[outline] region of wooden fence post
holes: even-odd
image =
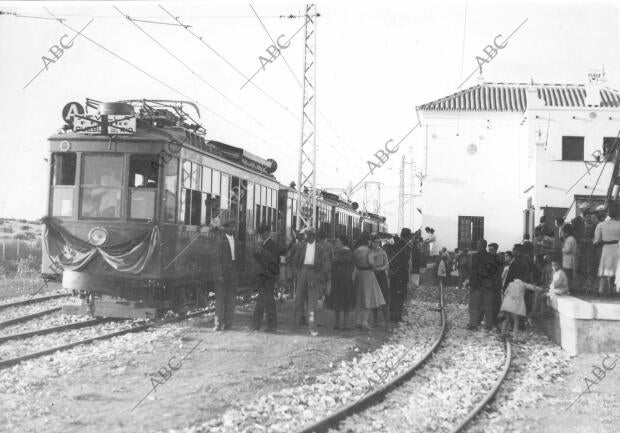
[[[5,258],[5,239],[2,239],[2,261],[3,261],[7,260]]]
[[[16,260],[19,260],[20,245],[20,241],[21,240],[17,239],[17,245]]]

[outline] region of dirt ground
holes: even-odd
[[[232,331],[212,332],[212,320],[203,319],[184,322],[184,336],[164,336],[153,341],[145,332],[75,349],[55,356],[27,362],[0,373],[0,432],[152,432],[184,427],[203,422],[242,402],[279,389],[311,382],[316,375],[330,368],[330,363],[379,347],[388,335],[383,332],[363,333],[359,331],[332,331],[332,312],[323,310],[319,313],[320,337],[311,337],[306,329],[292,326],[292,302],[278,303],[279,333],[249,332],[252,306],[238,308]],[[167,365],[177,368],[167,382],[155,373]],[[138,408],[131,409],[151,391]],[[151,382],[150,375],[162,383]],[[170,374],[164,368],[164,378]]]
[[[570,433],[616,433],[620,431],[620,359],[614,369],[606,372],[606,376],[597,384],[592,384],[597,381],[592,372],[594,366],[602,367],[603,354],[583,354],[571,359],[569,374],[551,385],[539,390],[544,396],[543,400],[534,407],[524,407],[512,414],[513,418],[505,422],[505,432]],[[589,383],[591,392],[586,392],[571,406],[581,393],[587,390],[585,377],[594,382]],[[604,363],[608,366],[613,365],[613,361],[619,354],[609,357]]]

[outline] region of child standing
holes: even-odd
[[[507,286],[502,304],[500,310],[509,313],[514,322],[513,329],[513,340],[517,340],[518,331],[521,317],[526,317],[525,290],[542,291],[543,289],[537,286],[527,283],[526,283],[519,279],[515,279]],[[510,318],[506,317],[502,325],[502,335],[506,335]]]
[[[448,270],[446,254],[445,256],[443,253],[440,257],[439,263],[438,264],[437,273],[439,281],[440,288],[443,289],[445,284],[445,280],[447,276],[447,268]]]

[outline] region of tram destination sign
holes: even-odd
[[[136,130],[136,119],[134,115],[110,115],[92,114],[80,115],[78,114],[73,116],[73,128],[74,132],[78,133],[100,135],[127,135],[134,134]]]

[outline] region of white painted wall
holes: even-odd
[[[527,161],[523,156],[527,154],[526,141],[522,136],[526,135],[527,129],[520,127],[521,113],[496,113],[492,112],[472,113],[420,112],[423,126],[428,128],[428,170],[423,187],[423,211],[422,226],[435,228],[439,247],[456,248],[458,240],[458,216],[484,216],[484,236],[490,242],[497,242],[502,250],[521,240],[523,212],[522,192],[526,187]],[[472,143],[479,149],[472,156],[467,149]]]
[[[591,108],[569,109],[560,108],[552,110],[538,109],[528,110],[530,143],[539,141],[538,130],[543,131],[543,142],[546,134],[547,126],[549,124],[549,134],[546,147],[535,143],[536,161],[536,188],[533,196],[537,214],[542,215],[540,208],[545,206],[560,207],[570,207],[573,203],[574,195],[590,195],[599,177],[594,195],[605,195],[609,184],[613,167],[611,163],[601,164],[598,168],[590,167],[590,174],[587,174],[585,162],[562,161],[562,136],[584,136],[584,158],[588,161],[594,161],[591,155],[597,148],[602,152],[603,137],[616,137],[620,128],[620,110],[616,108]],[[569,217],[574,217],[575,206],[573,204]],[[596,117],[590,119],[590,113],[596,113]],[[568,191],[575,184],[574,188]]]
[[[423,205],[422,227],[435,227],[439,247],[456,248],[458,239],[458,216],[483,216],[485,220],[484,236],[490,242],[497,242],[502,250],[521,240],[523,232],[523,214],[529,196],[536,210],[535,217],[536,223],[542,214],[541,206],[572,207],[568,217],[575,216],[574,194],[589,195],[600,175],[595,195],[605,195],[611,176],[612,164],[591,169],[588,175],[584,162],[562,161],[562,136],[584,136],[584,158],[593,162],[592,152],[597,149],[602,150],[603,137],[616,137],[620,128],[620,108],[545,108],[529,94],[527,113],[465,112],[419,112],[423,128],[427,128],[426,150],[428,161],[428,170],[423,187],[423,196],[417,201]],[[478,147],[478,152],[471,156],[466,149],[473,143]]]

